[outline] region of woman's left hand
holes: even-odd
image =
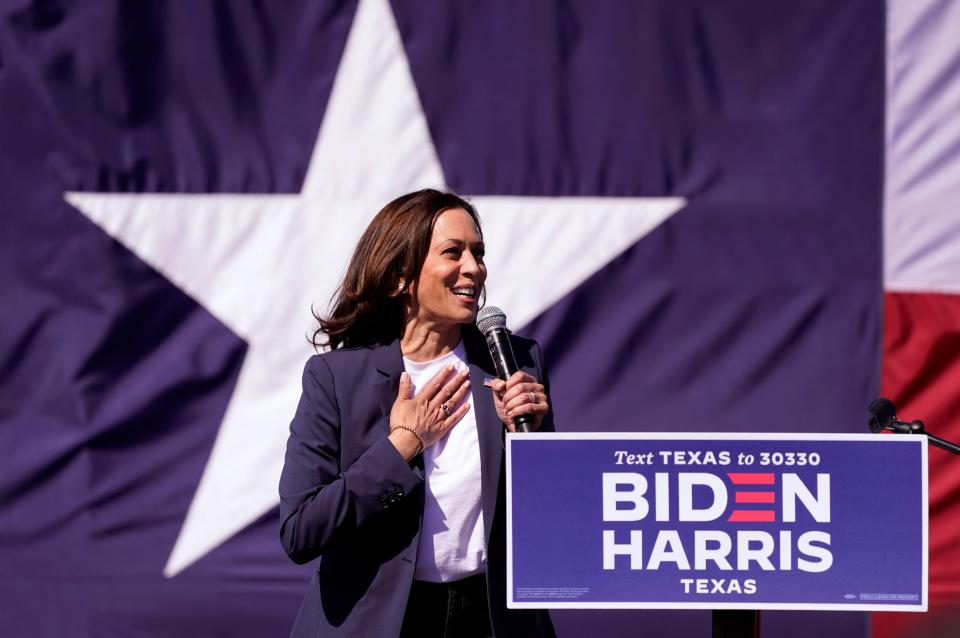
[[[543,385],[538,382],[533,376],[521,371],[517,371],[505,382],[500,379],[495,379],[491,384],[497,414],[509,432],[515,432],[514,417],[526,414],[532,415],[534,419],[534,430],[539,429],[541,422],[549,410],[548,398]]]

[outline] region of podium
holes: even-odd
[[[927,611],[927,450],[924,438],[847,434],[714,434],[538,433],[507,435],[508,608],[587,609],[714,609],[714,636],[756,635],[758,610]]]

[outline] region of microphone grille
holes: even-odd
[[[880,397],[872,402],[868,408],[869,412],[882,420],[895,418],[896,414],[896,408],[892,401],[884,397]]]
[[[480,331],[485,334],[492,329],[501,328],[506,326],[506,316],[502,309],[495,306],[486,306],[479,311],[477,316],[476,323]]]
[[[868,408],[872,416],[869,423],[871,430],[876,433],[892,424],[896,419],[896,408],[892,401],[886,398],[881,397],[873,401]]]

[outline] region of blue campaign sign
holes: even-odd
[[[842,434],[732,434],[538,433],[507,436],[508,608],[637,608],[927,610],[927,437]]]

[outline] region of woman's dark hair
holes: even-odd
[[[436,219],[443,211],[459,208],[471,215],[481,235],[479,218],[473,206],[456,194],[425,189],[398,197],[382,208],[365,230],[357,245],[345,275],[332,300],[333,311],[325,318],[313,311],[319,324],[310,340],[315,348],[363,347],[387,343],[403,335],[404,323],[404,294],[417,279],[428,252]]]

